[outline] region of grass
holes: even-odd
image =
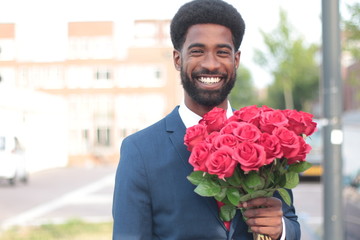
[[[110,240],[112,236],[112,222],[102,223],[88,223],[77,219],[73,219],[63,224],[46,224],[38,226],[14,227],[0,234],[0,240]]]

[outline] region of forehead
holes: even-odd
[[[185,41],[183,47],[186,48],[190,45],[191,45],[195,43],[206,45],[205,46],[213,44],[216,45],[223,44],[227,44],[234,48],[232,36],[230,29],[224,26],[216,24],[197,24],[192,26],[188,29]]]

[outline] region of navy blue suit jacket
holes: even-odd
[[[200,196],[194,192],[195,186],[188,181],[186,177],[193,171],[192,166],[187,162],[190,154],[183,142],[186,129],[178,113],[178,106],[168,116],[153,125],[126,138],[121,145],[120,160],[116,176],[113,206],[114,225],[113,230],[113,240],[207,240],[217,240],[234,239],[239,240],[252,239],[252,235],[248,233],[246,224],[242,219],[241,212],[237,213],[231,224],[230,232],[228,231],[219,217],[217,204],[214,198]],[[300,239],[300,228],[294,208],[283,203],[283,209],[286,228],[286,240]]]

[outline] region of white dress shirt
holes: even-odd
[[[186,128],[188,128],[197,124],[198,124],[202,117],[193,112],[186,106],[184,102],[179,106],[179,114]],[[232,108],[231,107],[230,102],[228,102],[227,111],[227,118],[231,117],[233,114]]]

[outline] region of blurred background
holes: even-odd
[[[183,94],[178,72],[174,68],[172,60],[172,48],[169,32],[170,21],[176,11],[186,0],[121,1],[111,0],[69,0],[57,1],[35,0],[0,0],[0,180],[0,223],[4,229],[17,225],[40,224],[46,222],[62,222],[66,219],[79,218],[96,221],[111,221],[111,200],[113,177],[119,157],[119,148],[124,137],[143,128],[160,119],[182,101]],[[295,192],[299,215],[303,224],[304,239],[322,239],[322,184],[321,180],[323,157],[322,138],[321,61],[321,1],[308,0],[294,1],[227,0],[240,11],[246,23],[245,37],[241,47],[241,66],[238,71],[238,81],[230,97],[233,107],[238,108],[249,105],[267,105],[274,108],[292,108],[313,113],[319,124],[319,130],[308,142],[314,147],[308,159],[315,165],[302,175],[302,182]],[[340,1],[342,54],[341,59],[344,140],[343,149],[344,203],[348,205],[344,223],[348,232],[347,239],[359,239],[354,231],[360,227],[360,196],[359,192],[360,152],[359,146],[360,126],[360,2],[355,0]],[[79,205],[90,207],[78,213]],[[68,210],[55,212],[66,205]],[[25,194],[28,201],[21,200]]]

